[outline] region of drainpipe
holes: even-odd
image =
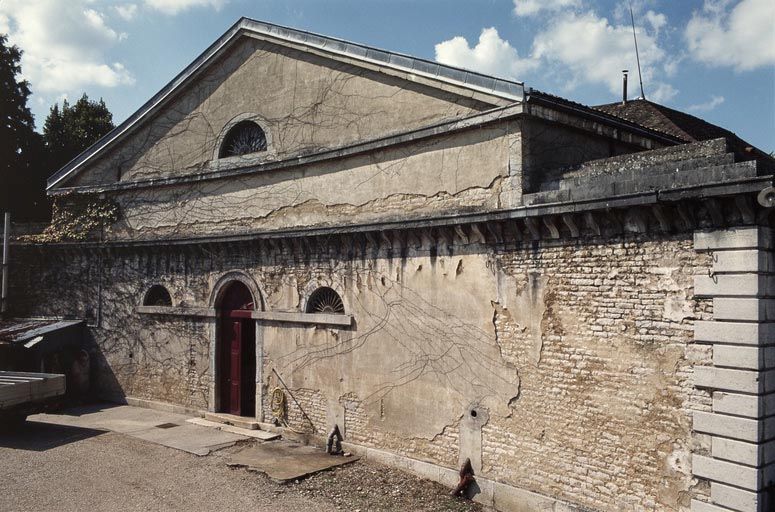
[[[9,270],[9,256],[10,234],[10,219],[11,217],[9,212],[5,212],[4,217],[3,243],[2,266],[2,284],[0,294],[0,316],[5,317],[8,308],[7,302]]]

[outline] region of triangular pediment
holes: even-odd
[[[344,147],[456,119],[521,100],[523,85],[343,41],[245,19],[238,23],[135,114],[49,179],[49,190],[166,178],[200,173],[264,161],[273,161]],[[266,130],[267,150],[244,159],[222,159],[218,150],[231,126],[246,119]]]

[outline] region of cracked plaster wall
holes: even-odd
[[[102,184],[122,181],[183,175],[203,171],[213,157],[215,146],[223,127],[236,116],[249,113],[269,132],[270,146],[265,156],[269,160],[318,151],[422,127],[491,108],[489,104],[326,58],[251,38],[245,37],[198,76],[193,84],[184,90],[120,145],[92,164],[72,182],[73,186]]]
[[[93,255],[65,258],[18,252],[11,292],[17,315],[68,314],[102,320],[101,326],[90,329],[101,372],[99,385],[108,390],[200,408],[209,407],[211,320],[137,314],[132,310],[152,283],[167,285],[175,305],[204,306],[217,279],[231,269],[243,269],[261,285],[268,310],[298,311],[308,293],[319,285],[337,288],[356,324],[350,329],[263,322],[263,398],[277,385],[271,369],[279,371],[318,433],[326,432],[332,420],[342,421],[348,440],[454,468],[465,455],[481,462],[481,475],[597,510],[688,510],[689,498],[709,491],[690,476],[690,451],[702,451],[708,440],[691,433],[691,411],[710,410],[710,396],[692,386],[692,365],[708,361],[710,353],[692,343],[692,320],[710,318],[710,301],[692,299],[692,277],[709,269],[709,255],[694,253],[690,236],[675,235],[497,247],[475,244],[434,251],[416,241],[406,251],[348,258],[322,254],[305,261],[286,253],[249,251],[243,246],[204,248],[189,252],[169,250],[121,250],[101,260]],[[288,419],[295,429],[312,429],[294,401],[290,400]],[[470,412],[472,405],[485,414],[480,437],[472,436]],[[267,420],[272,413],[265,399],[263,410]]]
[[[516,123],[503,122],[478,129],[455,133],[363,155],[294,168],[206,182],[117,193],[121,217],[108,236],[115,238],[144,238],[175,235],[235,232],[248,229],[278,229],[305,226],[329,226],[363,222],[406,219],[407,211],[418,217],[460,212],[499,209],[503,177],[515,155],[509,149],[509,134],[519,128]]]

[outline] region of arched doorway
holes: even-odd
[[[256,340],[255,320],[251,318],[251,313],[255,309],[254,298],[246,285],[239,281],[235,281],[227,285],[221,296],[219,307],[220,325],[218,366],[217,374],[220,398],[220,411],[234,415],[254,417],[256,404],[255,396],[256,390]]]

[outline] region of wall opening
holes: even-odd
[[[341,314],[345,313],[344,305],[341,298],[337,292],[331,288],[327,287],[321,287],[314,291],[309,298],[306,308],[306,313]]]
[[[217,380],[220,393],[220,411],[239,416],[255,417],[256,408],[256,326],[251,314],[255,307],[255,299],[246,285],[239,281],[233,281],[227,285],[220,298],[218,307],[220,319],[219,354],[217,368]]]
[[[265,151],[267,150],[267,139],[264,130],[256,123],[252,121],[246,120],[237,123],[229,130],[224,138],[219,151],[219,158],[238,156]]]
[[[161,285],[153,285],[146,293],[143,299],[143,306],[172,306],[172,302],[171,295],[165,287]]]

